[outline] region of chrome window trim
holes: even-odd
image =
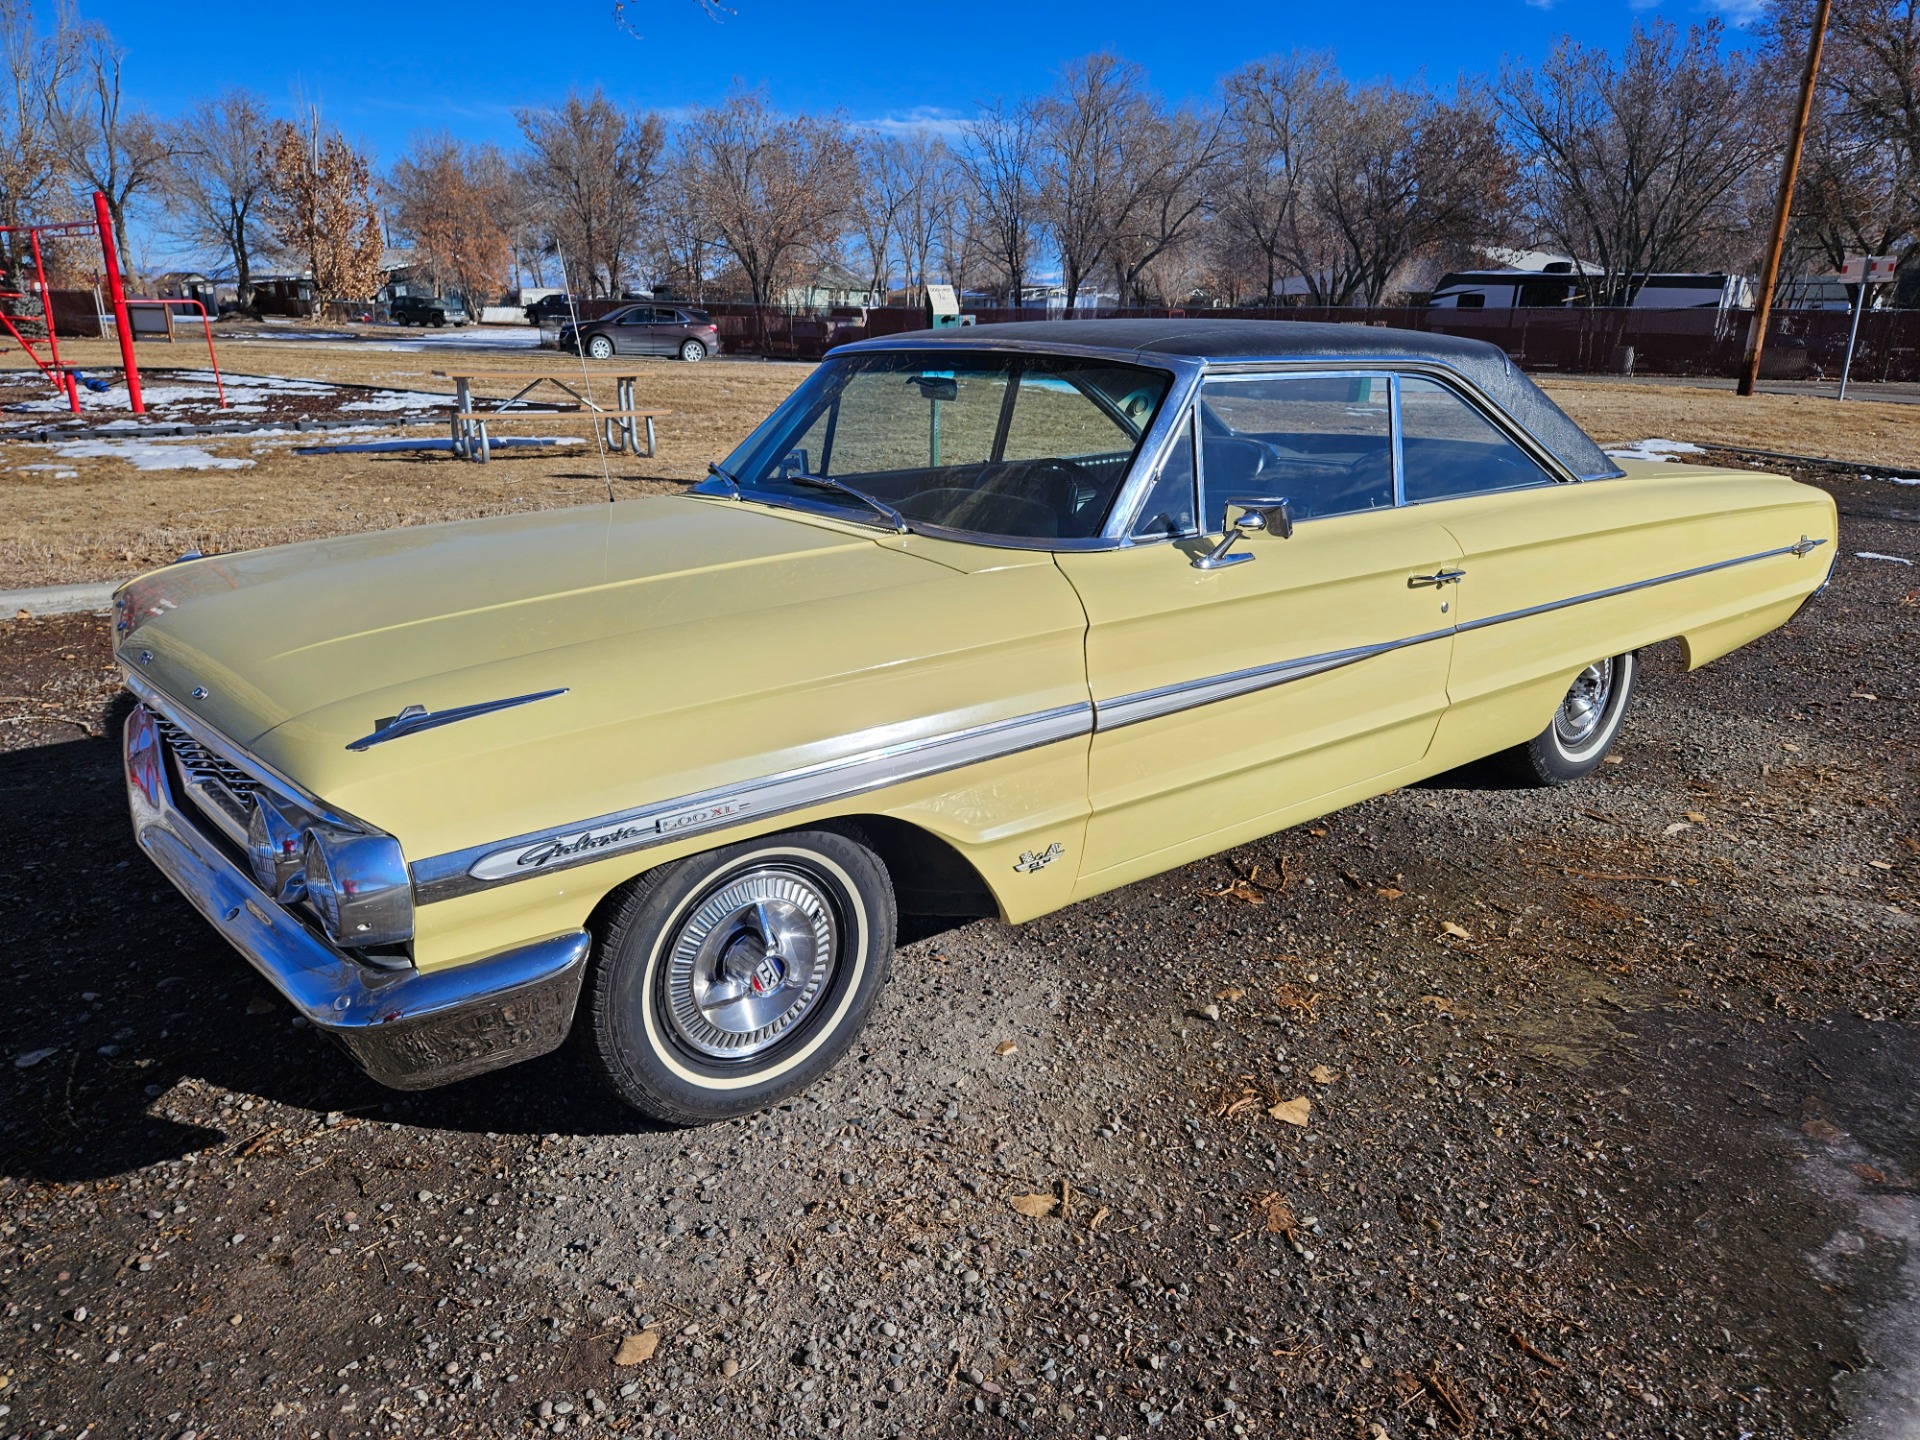
[[[1390,377],[1390,398],[1391,461],[1393,478],[1393,504],[1396,509],[1406,505],[1404,450],[1401,410],[1401,376],[1396,373]]]
[[[866,751],[852,756],[471,847],[415,862],[411,869],[417,905],[444,900],[619,854],[647,849],[677,838],[731,828],[741,821],[769,818],[1064,740],[1093,735],[1272,688],[1398,650],[1500,624],[1781,556],[1801,558],[1828,541],[1804,537],[1798,542],[1408,637],[1209,676],[1086,704],[1075,704]],[[604,828],[650,824],[655,827],[511,875],[475,875],[482,862],[540,843],[562,843]]]
[[[1179,415],[1207,366],[1199,358],[1103,346],[1001,340],[976,342],[969,340],[940,343],[899,343],[893,336],[836,347],[825,359],[860,354],[895,353],[937,356],[980,351],[1093,359],[1166,373],[1172,378],[1152,424],[1136,444],[1133,461],[1117,488],[1097,536],[1070,539],[1002,536],[953,529],[913,520],[913,533],[995,549],[1059,552],[1087,552],[1131,548],[1137,542],[1129,534],[1133,513],[1144,500],[1148,476],[1154,474],[1175,425],[1171,417]],[[721,468],[734,474],[767,434],[800,404],[804,385],[788,397],[721,462]],[[750,495],[745,503],[762,503],[772,510],[797,510],[824,518],[845,519],[847,506],[795,504],[785,495],[778,504]],[[692,487],[688,494],[732,500],[732,493],[708,479]]]
[[[839,759],[782,771],[740,783],[679,796],[422,859],[410,866],[417,903],[425,904],[722,829],[791,812],[1090,734],[1093,727],[1093,705],[1080,702],[908,741],[872,744]],[[550,858],[529,859],[536,849],[561,846]]]
[[[1332,370],[1325,364],[1295,358],[1260,361],[1238,358],[1230,362],[1216,362],[1208,367],[1209,376],[1255,370],[1276,374],[1296,371],[1325,376],[1382,374],[1413,375],[1435,380],[1457,393],[1487,417],[1489,421],[1547,469],[1556,480],[1568,483],[1583,483],[1592,477],[1580,477],[1537,441],[1512,415],[1484,394],[1460,371],[1439,361],[1386,359],[1371,368],[1356,368],[1349,361]]]

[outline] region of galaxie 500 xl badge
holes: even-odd
[[[587,861],[608,853],[657,842],[666,837],[707,827],[711,823],[737,815],[750,808],[748,801],[738,800],[693,807],[664,814],[544,837],[532,843],[513,846],[490,853],[475,863],[468,873],[478,879],[500,879],[537,870]]]

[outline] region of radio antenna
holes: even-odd
[[[586,363],[586,348],[580,337],[580,321],[575,298],[563,253],[556,249],[556,258],[559,263],[580,364],[587,404],[596,416],[592,426],[600,461],[607,498],[610,504],[615,503],[615,493],[607,456],[604,428],[593,394],[589,369]]]

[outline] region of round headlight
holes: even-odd
[[[304,869],[307,899],[330,937],[342,945],[355,948],[388,945],[409,939],[412,934],[413,902],[410,876],[398,842],[388,835],[344,832],[315,826],[306,839]]]
[[[300,899],[303,890],[306,835],[304,829],[286,816],[264,793],[256,793],[248,828],[248,858],[255,881],[268,896],[278,901],[290,902]]]

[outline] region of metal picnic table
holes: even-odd
[[[457,457],[487,463],[490,447],[486,431],[487,420],[525,402],[527,397],[545,383],[555,386],[599,419],[606,448],[615,454],[627,451],[650,458],[655,454],[655,419],[672,412],[639,410],[634,403],[638,373],[601,372],[583,377],[556,374],[549,370],[489,369],[460,373],[434,369],[433,376],[454,380],[456,388],[456,405],[451,424],[453,452]],[[486,411],[475,411],[471,387],[475,380],[526,381],[511,397]],[[590,383],[591,378],[610,378],[616,386],[616,404],[610,411],[573,387],[577,383]],[[638,421],[644,423],[645,449],[641,449]],[[570,412],[524,412],[530,414]]]

